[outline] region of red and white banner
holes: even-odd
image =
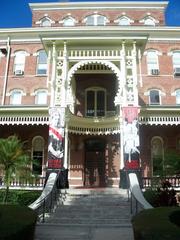
[[[59,169],[63,167],[64,147],[64,109],[60,108],[51,108],[49,114],[50,112],[50,116],[49,135],[48,154],[48,169]]]
[[[139,168],[139,133],[138,114],[138,107],[132,107],[123,107],[122,111],[123,115],[123,144],[124,160],[124,164],[126,169],[135,169]]]

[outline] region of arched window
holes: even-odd
[[[174,76],[179,77],[180,75],[180,51],[176,51],[172,53],[173,68],[174,70]]]
[[[160,105],[161,101],[160,100],[160,90],[153,89],[149,91],[149,104],[152,105]]]
[[[37,104],[42,105],[47,104],[47,90],[39,89],[41,90],[37,90],[35,93],[35,104]]]
[[[176,104],[178,104],[179,106],[180,102],[180,89],[178,89],[175,91],[176,97]]]
[[[106,17],[102,15],[96,14],[92,14],[94,15],[90,15],[85,18],[85,21],[86,25],[90,26],[95,25],[93,26],[102,25],[106,25],[106,24],[108,21]]]
[[[18,89],[15,89],[11,91],[10,94],[10,104],[15,105],[20,105],[22,101],[22,97],[23,93],[22,90]]]
[[[88,117],[92,117],[105,116],[106,112],[106,90],[102,88],[98,88],[94,87],[95,88],[90,88],[86,89],[86,95],[85,93],[86,100],[85,98],[86,108],[86,116]]]
[[[43,27],[50,27],[51,26],[51,22],[50,19],[46,18],[44,18],[41,20],[41,24],[39,24]]]
[[[75,19],[70,16],[69,16],[63,19],[63,26],[74,26],[75,24]]]
[[[26,52],[24,51],[18,51],[15,53],[14,64],[14,68],[13,66],[14,70],[14,74],[17,75],[23,75],[24,73],[25,64]]]
[[[159,73],[159,67],[158,56],[157,51],[153,50],[149,50],[148,52],[147,50],[147,65],[148,75],[158,75]]]
[[[153,137],[151,143],[151,154],[152,164],[152,168],[153,176],[156,176],[161,174],[164,169],[164,149],[163,142],[162,138],[158,137]]]
[[[145,20],[144,18],[144,25],[153,26],[155,26],[155,22],[154,19],[153,19],[149,17],[148,16]]]
[[[118,25],[126,26],[129,25],[134,22],[134,21],[127,17],[127,16],[123,16],[114,21],[116,23],[118,23]]]
[[[37,136],[33,138],[32,143],[32,157],[33,161],[32,168],[32,172],[35,174],[41,175],[42,173],[42,167],[44,160],[44,140],[41,136]]]
[[[46,50],[40,50],[37,55],[37,75],[46,75],[47,73],[47,55],[45,51]]]

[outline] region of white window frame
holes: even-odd
[[[162,162],[163,166],[162,167],[162,172],[164,169],[164,143],[163,139],[159,136],[154,136],[151,140],[151,155],[152,169],[152,176],[154,176],[154,170],[153,172],[154,166],[154,161],[155,155],[153,155],[153,150],[154,152],[153,147],[153,141],[157,140],[156,139],[160,141],[161,143],[161,155],[160,155],[162,158]],[[157,176],[156,174],[155,176]]]
[[[107,108],[107,92],[105,88],[97,87],[89,87],[91,88],[87,88],[85,91],[85,116],[88,117],[99,117],[101,116],[97,116],[97,94],[99,91],[103,91],[104,93],[104,115],[102,116],[106,116]],[[87,94],[89,91],[93,91],[94,93],[94,116],[89,116],[87,113]]]
[[[175,74],[177,68],[178,69],[180,70],[180,51],[173,51],[172,54],[172,60],[174,72]]]
[[[47,15],[46,13],[43,18],[42,18],[38,21],[35,23],[41,26],[42,27],[51,27],[53,23],[54,25],[55,21],[51,20]],[[43,21],[49,21],[49,24],[47,25],[43,25]]]
[[[150,89],[149,92],[149,105],[161,105],[161,91],[158,89]],[[155,103],[151,102],[151,92],[153,91],[157,91],[158,93],[159,98],[159,102],[157,103]]]
[[[34,94],[35,98],[35,104],[38,105],[47,105],[48,94],[46,89],[39,89],[37,90],[36,90]],[[46,94],[44,95],[45,99],[42,100],[41,98],[43,97],[39,95],[41,94]]]
[[[106,16],[99,14],[93,14],[88,16],[84,19],[84,23],[85,22],[87,26],[104,26],[109,22]],[[104,18],[104,20],[103,24],[99,24],[98,22],[98,18],[100,17]],[[92,24],[88,24],[88,18],[92,18],[93,22],[92,20]]]
[[[77,22],[74,18],[70,16],[66,16],[63,20],[63,21],[58,22],[61,23],[62,22],[64,27],[68,27],[75,26],[76,22]]]
[[[34,151],[35,153],[34,148],[36,151],[39,150],[37,151],[42,152],[42,156],[41,169],[41,174],[40,172],[39,176],[42,176],[43,171],[44,159],[44,152],[45,142],[43,137],[41,136],[35,136],[32,140],[32,147],[31,156],[32,160],[34,156]],[[42,148],[37,149],[37,148],[35,149],[35,140],[36,142],[38,138],[41,142],[42,140]],[[34,172],[33,169],[33,162],[32,165],[32,173]]]
[[[14,55],[14,60],[13,71],[15,75],[17,75],[15,74],[19,71],[22,72],[22,76],[24,74],[25,64],[26,57],[27,55],[26,51],[22,50],[18,51],[16,51]]]
[[[46,62],[45,63],[41,63],[39,62],[40,60],[40,54],[43,53],[44,54],[45,53],[46,55],[46,53],[45,50],[41,49],[43,50],[39,50],[37,53],[37,60],[36,71],[36,75],[45,75],[46,77],[47,74],[48,60],[47,54],[46,56]],[[38,73],[39,70],[45,71],[45,73]]]
[[[180,89],[177,89],[175,92],[176,100],[176,104],[179,105],[180,105]]]
[[[154,27],[155,25],[159,23],[160,22],[151,16],[150,17],[150,13],[148,13],[148,15],[144,17],[144,18],[139,21],[139,23],[142,23],[146,26],[150,26]]]
[[[22,103],[22,96],[26,96],[25,95],[21,89],[14,89],[8,94],[10,97],[10,105],[21,105]],[[17,94],[16,98],[15,95],[15,94]]]
[[[147,67],[147,71],[148,75],[158,75],[159,73],[159,60],[158,55],[159,55],[157,51],[155,50],[150,50],[146,51],[146,53]],[[155,71],[157,71],[157,73],[158,74],[153,74],[156,73]],[[154,73],[152,72],[154,71]]]
[[[120,17],[116,20],[114,22],[121,26],[127,26],[132,24],[130,23],[134,23],[134,21],[128,17],[126,16],[122,16]]]

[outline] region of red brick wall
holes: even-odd
[[[176,77],[174,77],[174,72],[173,67],[172,56],[168,56],[169,52],[175,49],[179,49],[180,51],[180,42],[173,43],[169,42],[149,42],[146,47],[146,50],[150,49],[154,49],[158,51],[163,55],[158,55],[159,62],[159,66],[160,74],[157,76],[154,75],[148,76],[147,71],[147,65],[146,58],[145,54],[142,58],[142,76],[143,82],[142,80],[143,86],[141,87],[139,86],[140,105],[148,104],[148,99],[149,97],[144,95],[145,92],[152,88],[160,89],[162,92],[166,94],[166,95],[161,97],[163,106],[164,105],[175,105],[176,101],[175,96],[171,96],[172,93],[178,88],[180,88],[180,78]]]
[[[177,141],[179,137],[180,139],[180,130],[179,126],[174,126],[176,125],[171,126],[171,127],[167,125],[168,126],[163,126],[157,125],[159,126],[152,125],[154,126],[147,125],[149,126],[141,125],[140,128],[140,153],[141,151],[140,158],[142,163],[142,167],[144,174],[144,176],[151,176],[151,169],[152,165],[151,160],[151,141],[153,137],[157,136],[162,138],[164,145],[164,150],[168,151],[168,149],[174,150],[178,152],[177,147]]]
[[[64,17],[68,16],[68,13],[71,13],[71,16],[77,20],[78,22],[75,26],[86,25],[83,23],[83,19],[89,15],[94,14],[94,12],[99,12],[97,13],[103,15],[108,18],[109,22],[107,25],[117,25],[117,23],[114,23],[114,19],[115,21],[119,16],[120,18],[125,11],[127,17],[135,21],[131,24],[133,25],[143,25],[143,23],[139,23],[139,20],[143,19],[143,18],[148,15],[146,14],[150,12],[152,17],[159,21],[160,22],[156,25],[165,25],[164,15],[163,11],[154,9],[145,11],[146,10],[136,10],[132,9],[132,10],[127,9],[115,10],[102,10],[98,9],[88,10],[83,10],[79,9],[81,10],[60,10],[34,11],[33,14],[32,23],[32,27],[36,27],[40,25],[35,23],[39,21],[39,20],[43,18],[45,14],[48,14],[48,17],[56,23],[52,24],[53,27],[63,26],[61,25],[63,24],[58,21],[62,21]]]

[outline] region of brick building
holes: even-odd
[[[180,147],[180,29],[176,27],[166,27],[164,15],[168,2],[122,2],[107,2],[72,2],[38,3],[29,4],[32,11],[32,28],[0,29],[0,137],[7,137],[13,134],[17,134],[21,140],[27,140],[26,148],[31,150],[31,157],[39,162],[39,166],[32,165],[32,172],[44,176],[47,170],[63,168],[70,170],[68,175],[70,186],[118,186],[123,172],[127,170],[136,171],[142,170],[144,176],[158,175],[161,170],[165,168],[163,159],[166,151],[173,150],[179,153]],[[59,123],[53,127],[57,113]]]

